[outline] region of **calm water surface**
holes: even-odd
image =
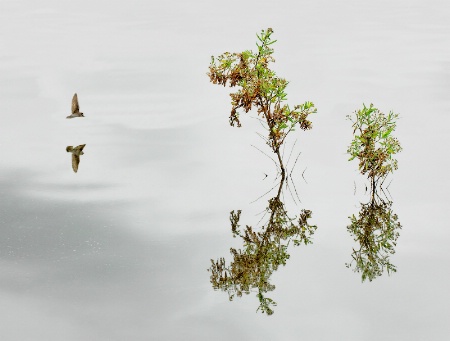
[[[450,5],[445,1],[382,1],[365,4],[357,1],[282,2],[278,5],[255,2],[127,2],[81,1],[76,3],[17,1],[3,0],[0,13],[0,192],[0,301],[2,305],[0,336],[1,340],[208,340],[213,339],[284,340],[446,340],[450,334],[448,303],[450,279],[447,269],[450,259],[447,211],[449,200],[447,144],[450,106]],[[251,115],[243,117],[241,129],[228,126],[229,90],[211,85],[206,74],[211,55],[255,48],[255,33],[266,27],[274,28],[276,72],[289,80],[288,97],[291,104],[313,101],[318,109],[311,132],[296,132],[287,145],[302,153],[293,176],[302,204],[296,205],[286,197],[291,212],[306,208],[313,211],[312,222],[318,226],[313,245],[290,248],[291,259],[271,277],[276,287],[271,296],[278,304],[271,318],[255,312],[258,303],[254,293],[230,303],[226,294],[212,290],[207,270],[211,258],[230,257],[229,248],[242,246],[230,234],[229,211],[242,208],[241,224],[256,225],[270,195],[249,204],[272,187],[276,174],[273,163],[251,145],[270,152],[255,132],[265,133]],[[352,132],[346,117],[364,103],[401,113],[396,134],[405,150],[398,156],[399,170],[390,178],[394,207],[403,226],[393,261],[399,272],[362,284],[359,275],[346,268],[354,245],[346,230],[350,215],[358,212],[360,203],[366,200],[363,179],[345,154]],[[85,144],[77,174],[65,147]],[[68,120],[72,96],[76,91],[85,117]]]

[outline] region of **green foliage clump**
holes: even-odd
[[[271,47],[276,41],[271,38],[273,31],[270,27],[257,36],[259,43],[257,43],[258,51],[254,52],[250,50],[239,53],[226,52],[218,57],[212,57],[208,75],[212,83],[226,86],[227,82],[230,87],[241,87],[237,92],[230,94],[232,107],[230,117],[230,125],[240,127],[239,113],[241,109],[247,113],[254,107],[257,109],[258,115],[262,117],[268,125],[269,135],[267,142],[275,152],[280,148],[286,137],[297,125],[304,130],[312,129],[312,123],[308,120],[308,116],[317,111],[313,103],[308,101],[302,104],[294,106],[292,110],[285,102],[287,98],[286,89],[288,83],[285,79],[277,77],[275,72],[269,68],[269,64],[275,61],[272,55],[274,51]]]
[[[359,169],[362,175],[367,174],[369,178],[375,178],[384,177],[398,168],[397,160],[393,158],[393,155],[401,151],[401,147],[398,140],[391,134],[395,130],[398,114],[391,112],[386,116],[371,104],[367,108],[363,103],[363,108],[355,112],[355,117],[347,116],[353,123],[354,133],[354,138],[348,148],[347,153],[351,156],[349,160],[359,158]]]

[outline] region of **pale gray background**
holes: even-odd
[[[450,333],[448,178],[447,128],[450,122],[450,5],[447,0],[363,1],[118,1],[40,1],[0,0],[0,306],[0,340],[274,340],[448,340]],[[313,220],[319,227],[312,246],[291,248],[291,260],[271,278],[277,287],[271,296],[279,303],[272,318],[256,313],[257,299],[253,294],[231,303],[224,293],[212,291],[209,281],[209,258],[229,257],[229,248],[240,244],[231,236],[228,216],[231,209],[244,209],[242,224],[256,224],[266,199],[248,204],[271,187],[275,174],[272,163],[250,145],[269,150],[254,132],[264,133],[253,118],[243,117],[241,130],[228,126],[229,90],[211,84],[206,74],[211,55],[255,48],[255,33],[266,27],[274,28],[276,72],[289,80],[288,97],[291,105],[311,99],[318,108],[312,131],[293,133],[290,145],[298,138],[296,151],[302,153],[294,176],[303,204],[290,207],[291,212],[305,208],[313,210]],[[364,179],[357,173],[357,162],[348,163],[345,151],[351,137],[350,123],[344,118],[364,103],[401,113],[396,134],[404,147],[390,190],[403,228],[393,260],[399,272],[361,285],[360,276],[345,268],[353,243],[346,230],[349,215],[358,212],[359,201],[364,201]],[[78,174],[73,173],[65,146],[86,144]],[[66,120],[73,92],[77,92],[85,119]],[[306,184],[300,176],[305,167]],[[359,188],[354,196],[354,180]]]

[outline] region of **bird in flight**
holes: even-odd
[[[84,154],[83,151],[84,148],[86,144],[84,144],[76,147],[68,146],[66,147],[66,151],[72,153],[72,167],[74,172],[77,173],[78,168],[80,161],[80,156]]]
[[[85,117],[83,113],[79,111],[79,106],[77,94],[75,93],[72,100],[71,115],[66,117],[68,119],[76,117]]]

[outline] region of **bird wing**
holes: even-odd
[[[77,173],[78,167],[80,161],[80,157],[78,155],[74,154],[72,154],[72,167],[74,172]]]
[[[79,111],[79,106],[77,94],[75,93],[72,100],[72,106],[71,111],[72,109],[72,114],[80,112]]]

